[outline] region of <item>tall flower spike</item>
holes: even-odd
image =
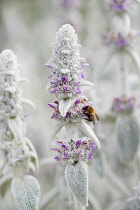
[[[71,25],[66,24],[61,27],[56,35],[55,43],[53,43],[54,47],[53,51],[52,58],[46,65],[51,70],[51,74],[49,78],[52,79],[47,86],[47,91],[49,90],[51,94],[53,94],[57,100],[53,104],[49,104],[50,108],[54,108],[54,112],[52,118],[59,120],[59,124],[63,123],[64,125],[70,121],[79,123],[79,127],[81,130],[81,120],[86,118],[88,115],[84,114],[82,108],[85,106],[91,105],[82,97],[79,98],[80,94],[82,93],[81,86],[89,86],[93,87],[92,83],[88,81],[85,81],[85,77],[83,73],[83,68],[89,65],[85,61],[85,59],[80,57],[79,49],[80,45],[77,42],[77,36],[74,29]],[[90,138],[96,135],[94,133],[87,124],[85,129],[87,135],[88,133]],[[49,145],[57,133],[63,127],[57,125],[57,128],[60,127],[60,129],[55,129],[55,134],[51,134],[49,137]],[[100,144],[96,136],[93,140],[96,144],[98,148],[100,148]]]
[[[25,124],[22,118],[23,112],[22,103],[27,103],[32,105],[29,100],[24,99],[22,96],[22,92],[19,85],[21,81],[26,80],[19,77],[17,60],[15,54],[10,50],[4,50],[0,55],[0,149],[6,151],[7,158],[7,162],[3,168],[3,175],[7,176],[7,172],[11,173],[12,180],[12,184],[11,189],[13,196],[19,209],[19,210],[32,209],[37,209],[40,191],[39,185],[36,179],[32,176],[27,176],[23,173],[28,173],[30,169],[37,172],[38,170],[38,159],[37,154],[34,147],[30,141],[26,136],[26,129]]]
[[[81,95],[81,86],[86,86],[84,85],[90,86],[88,85],[93,86],[93,84],[87,81],[84,81],[85,77],[83,73],[82,68],[89,65],[85,63],[85,59],[80,57],[79,49],[80,45],[78,44],[77,43],[77,36],[73,27],[72,26],[67,24],[61,27],[56,36],[56,39],[54,44],[53,55],[52,59],[48,62],[50,63],[45,65],[52,70],[50,78],[52,78],[47,87],[47,90],[50,90],[50,93],[55,95],[56,99],[60,100],[59,103],[59,110],[64,118],[66,114],[71,105],[71,102],[72,98],[76,98],[80,93]]]
[[[51,80],[47,86],[47,90],[50,90],[50,93],[54,95],[56,100],[52,103],[47,104],[53,109],[52,119],[58,120],[58,123],[50,135],[48,140],[49,146],[58,132],[64,125],[66,129],[66,136],[65,140],[61,140],[54,142],[58,145],[50,149],[58,153],[54,160],[60,162],[64,165],[66,165],[65,174],[66,182],[72,193],[76,198],[80,204],[82,210],[84,206],[88,206],[88,174],[86,162],[93,157],[95,151],[100,148],[100,144],[95,134],[89,125],[85,121],[89,121],[94,123],[99,120],[99,118],[94,109],[91,102],[89,102],[87,98],[81,95],[82,93],[81,86],[94,86],[91,82],[83,80],[85,79],[82,69],[88,65],[85,61],[85,59],[80,57],[79,48],[80,44],[77,44],[77,36],[73,27],[69,25],[63,25],[57,33],[56,38],[54,45],[53,56],[46,66],[51,69],[51,74],[50,76]],[[86,135],[81,138],[78,138],[78,127]]]
[[[104,34],[105,44],[105,45],[109,47],[108,49],[109,49],[105,56],[103,58],[102,62],[99,61],[99,64],[95,70],[97,79],[99,79],[102,77],[103,73],[107,73],[108,69],[109,68],[106,68],[111,60],[115,57],[116,59],[119,58],[121,64],[124,57],[128,58],[130,57],[135,67],[134,69],[139,76],[140,74],[140,58],[139,54],[136,49],[136,48],[140,34],[139,32],[132,29],[131,24],[131,19],[129,13],[129,9],[133,4],[134,6],[134,1],[130,0],[111,0],[109,1],[110,3],[111,9],[114,13],[110,13],[110,31]],[[128,70],[130,71],[128,65]],[[123,66],[126,63],[124,62]]]

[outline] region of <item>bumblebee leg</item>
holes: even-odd
[[[98,122],[100,120],[99,116],[95,113],[95,115]]]
[[[86,118],[85,118],[84,119],[88,121],[90,120]]]

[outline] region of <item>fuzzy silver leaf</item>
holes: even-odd
[[[52,131],[47,140],[47,144],[50,149],[50,147],[52,142],[54,138],[61,129],[63,126],[63,124],[59,123],[58,123]]]
[[[29,139],[27,138],[25,138],[26,143],[29,148],[29,150],[33,152],[34,156],[33,160],[34,158],[33,163],[30,163],[30,165],[33,171],[34,171],[37,173],[39,172],[39,162],[37,153],[33,145]],[[33,164],[35,168],[35,171],[33,168]]]
[[[32,176],[27,176],[23,177],[17,177],[13,179],[11,187],[12,194],[19,209],[20,210],[36,210],[38,209],[38,205],[40,194],[40,188],[37,180]]]
[[[79,124],[78,122],[78,127],[89,137],[91,138],[94,143],[95,143],[99,150],[101,147],[100,142],[99,141],[93,130],[92,131],[91,127],[82,120]]]
[[[86,164],[84,162],[80,161],[81,162],[78,162],[74,165],[67,165],[65,171],[65,177],[67,184],[69,187],[72,193],[78,200],[83,206],[88,206],[88,172]]]
[[[120,157],[123,161],[129,161],[133,160],[134,157],[137,151],[140,139],[140,125],[139,120],[137,116],[132,114],[132,115],[127,114],[129,115],[122,114],[117,120],[117,123],[116,128],[118,141],[119,145]]]
[[[84,81],[80,83],[79,86],[87,86],[94,87],[94,84],[92,82],[88,81]]]
[[[67,99],[63,100],[60,100],[59,103],[59,110],[63,118],[64,117],[65,117],[67,112],[68,112],[69,109],[71,105],[71,99]]]
[[[34,111],[35,109],[36,108],[34,103],[28,99],[22,97],[21,100],[22,103],[25,104],[29,105]]]
[[[11,130],[13,134],[15,139],[17,142],[17,143],[21,143],[23,138],[24,131],[23,124],[20,118],[18,117],[12,119],[10,119],[12,118],[8,119],[8,123]]]

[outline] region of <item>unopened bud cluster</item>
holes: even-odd
[[[23,143],[22,143],[18,145],[14,139],[11,143],[7,143],[9,153],[8,154],[8,160],[10,165],[14,167],[18,167],[25,166],[23,167],[28,168],[28,164],[31,157],[30,158],[30,153],[29,148],[24,141]]]
[[[0,146],[3,142],[7,141],[11,141],[13,139],[13,135],[8,125],[7,120],[3,119],[0,119],[0,131],[1,141],[0,142],[1,142]]]
[[[14,117],[22,111],[22,107],[20,101],[21,91],[19,88],[19,83],[18,85],[19,80],[18,73],[18,66],[16,60],[16,56],[8,51],[3,51],[0,55],[0,115],[6,117]]]
[[[74,28],[69,25],[65,25],[64,27],[61,27],[56,36],[56,39],[54,45],[53,56],[52,58],[46,66],[52,70],[50,71],[52,71],[50,76],[51,80],[47,87],[50,91],[50,93],[54,94],[55,96],[58,100],[71,98],[78,95],[79,94],[81,94],[80,84],[85,77],[81,69],[89,64],[84,63],[85,59],[80,57],[79,50],[80,45],[78,44],[77,43],[77,36],[75,32]]]

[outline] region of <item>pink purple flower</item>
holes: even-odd
[[[84,138],[76,141],[70,140],[72,141],[68,142],[63,141],[57,142],[59,144],[59,148],[51,148],[51,150],[58,152],[58,156],[55,157],[56,161],[61,161],[63,165],[64,164],[73,164],[78,161],[81,160],[83,160],[87,162],[88,160],[93,158],[93,153],[97,150],[97,146],[91,140],[87,138]]]
[[[61,78],[62,82],[67,83],[68,81],[68,77],[66,76],[62,76]]]
[[[63,120],[67,121],[68,120],[75,121],[79,120],[78,121],[82,119],[88,119],[88,115],[84,113],[83,108],[92,104],[85,99],[82,98],[80,99],[75,100],[74,104],[72,105],[66,114],[66,116],[64,117],[62,117],[60,112],[59,109],[59,101],[56,101],[52,103],[47,104],[53,109],[54,109],[54,111],[51,118],[54,119],[59,120]]]
[[[61,160],[57,155],[54,159],[59,162]]]
[[[46,64],[44,65],[51,69],[54,69],[54,67],[48,64]]]
[[[130,0],[111,0],[110,5],[113,10],[117,12],[123,12],[127,11],[130,6],[132,5],[132,1]]]
[[[118,48],[126,47],[131,45],[139,36],[139,33],[130,33],[126,36],[125,36],[120,33],[119,33],[116,35],[112,33],[113,34],[104,34],[104,41],[105,39],[104,43],[106,46],[110,46]]]
[[[123,94],[120,98],[118,97],[114,99],[113,103],[112,108],[111,108],[113,112],[119,113],[130,112],[134,111],[134,110],[136,107],[136,98],[133,96],[129,98],[128,98],[124,95]]]

